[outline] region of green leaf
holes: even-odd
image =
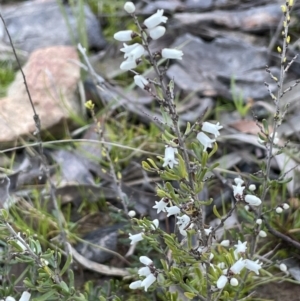
[[[160,175],[163,180],[173,180],[177,181],[181,179],[182,178],[178,175],[174,174],[174,172],[172,170],[168,171],[170,170],[166,170]]]
[[[178,155],[179,161],[178,169],[180,178],[183,179],[187,178],[188,174],[186,170],[185,163],[181,155]]]
[[[218,149],[218,145],[215,141],[214,146],[211,152],[210,152],[208,157],[210,158],[215,154]]]
[[[31,282],[29,278],[25,278],[23,281],[24,285],[28,288],[35,289],[36,287],[36,285]]]
[[[208,154],[207,151],[203,151],[202,156],[202,158],[201,163],[203,169],[205,166],[206,166],[208,158]]]
[[[216,205],[214,205],[213,208],[213,212],[217,218],[222,219],[222,218],[217,209]]]
[[[282,180],[277,180],[276,179],[277,183],[282,184],[286,184],[292,181],[293,179],[293,177],[289,177],[291,178],[287,178]]]
[[[191,127],[190,122],[187,122],[187,125],[184,135],[187,135],[190,131]]]
[[[49,291],[43,295],[32,299],[32,301],[46,301],[56,294],[56,291],[55,290],[51,290]]]
[[[198,142],[192,142],[191,145],[191,147],[195,155],[196,158],[200,163],[202,159],[202,151],[201,147],[200,147]]]
[[[153,170],[150,166],[146,161],[142,161],[142,168],[145,170],[149,172],[153,172]]]
[[[262,122],[264,131],[266,135],[269,135],[269,128],[268,123],[266,119],[263,119]]]
[[[67,284],[63,281],[61,281],[60,284],[60,286],[64,292],[68,293],[69,292],[69,288]]]
[[[199,204],[202,205],[208,206],[212,204],[213,200],[211,197],[208,201],[198,201]]]
[[[3,209],[0,210],[2,216],[4,220],[4,221],[8,221],[9,214],[7,210]]]
[[[159,169],[154,161],[155,160],[150,159],[152,158],[147,158],[147,160],[154,168],[159,170]]]
[[[191,300],[198,295],[195,294],[190,292],[184,292],[184,295],[190,300]]]
[[[68,273],[69,285],[70,288],[74,287],[74,273],[72,269],[68,269]]]
[[[67,259],[61,271],[60,272],[60,276],[62,276],[66,271],[69,267],[72,261],[72,257],[71,254],[68,254]]]

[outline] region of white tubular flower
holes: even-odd
[[[166,167],[167,165],[172,169],[174,165],[174,164],[178,164],[178,162],[175,158],[175,153],[177,153],[177,149],[170,146],[166,146],[165,151],[165,155],[164,160],[163,167]]]
[[[231,278],[230,281],[230,285],[233,286],[237,286],[239,283],[237,279],[235,278]]]
[[[207,229],[204,229],[204,233],[205,231],[206,236],[209,236],[212,231],[212,227],[211,227]]]
[[[219,135],[220,136],[219,130],[223,128],[223,126],[221,126],[220,127],[219,122],[217,124],[213,124],[208,122],[204,122],[202,126],[202,131],[209,133],[214,135],[216,139]]]
[[[5,301],[16,301],[15,298],[14,298],[10,296],[9,296],[5,298]]]
[[[222,241],[221,241],[220,245],[222,245],[224,247],[229,247],[230,245],[230,241],[228,240],[224,240]]]
[[[183,52],[180,50],[174,49],[164,48],[161,52],[163,58],[170,59],[175,59],[182,60]]]
[[[167,210],[165,209],[169,202],[170,201],[166,198],[162,198],[159,202],[155,201],[156,205],[155,205],[151,208],[157,209],[157,214],[158,214],[163,211],[163,212]]]
[[[186,215],[184,215],[180,217],[177,217],[178,220],[177,225],[179,226],[179,230],[180,232],[183,236],[187,236],[186,227],[189,225],[190,221],[190,217]]]
[[[130,289],[135,289],[133,290],[140,288],[141,288],[142,281],[141,280],[137,280],[139,281],[132,282],[129,286]]]
[[[217,264],[217,268],[218,267],[221,269],[225,269],[226,266],[224,262],[221,262]]]
[[[253,206],[257,206],[261,205],[261,200],[257,197],[253,195],[249,195],[249,194],[245,196],[245,200],[249,205]]]
[[[120,69],[123,70],[130,70],[136,68],[137,66],[136,62],[133,60],[127,60],[121,63],[123,64],[120,65]]]
[[[217,283],[217,288],[219,289],[223,289],[227,283],[228,282],[228,278],[224,275],[221,275],[218,280]]]
[[[258,276],[259,272],[259,269],[261,269],[261,265],[262,264],[258,263],[258,259],[256,262],[248,259],[244,260],[245,263],[245,267],[249,270],[255,272]]]
[[[249,190],[251,191],[255,191],[256,189],[256,185],[252,184],[250,185],[249,186]]]
[[[132,45],[128,45],[125,43],[123,43],[123,45],[124,47],[119,50],[122,52],[124,52],[124,58],[128,58],[130,60],[136,60],[140,58],[145,52],[145,50],[143,46],[141,44],[137,43],[136,43]]]
[[[140,75],[135,75],[134,77],[134,81],[136,85],[142,89],[146,89],[144,88],[149,85],[149,81],[142,76]]]
[[[149,267],[147,266],[145,267],[143,267],[139,269],[138,274],[140,276],[147,276],[152,273],[151,272],[151,271]]]
[[[156,230],[159,226],[159,220],[158,219],[154,219],[152,222],[151,226],[152,230]]]
[[[277,207],[276,209],[276,213],[281,214],[283,212],[283,208],[281,207]]]
[[[235,247],[235,252],[240,253],[245,253],[247,249],[247,241],[243,242],[242,243],[239,239],[238,242],[238,244],[233,246]]]
[[[150,286],[156,281],[156,277],[152,274],[150,274],[142,281],[141,286],[144,287],[145,291],[147,291]]]
[[[217,140],[213,139],[210,139],[205,133],[201,132],[200,131],[197,135],[197,138],[200,143],[204,146],[204,151],[208,150],[206,149],[208,148],[212,148],[212,143],[213,143]]]
[[[114,34],[114,39],[115,39],[122,42],[131,41],[137,34],[131,30],[123,30],[125,31],[120,31]]]
[[[178,221],[176,224],[180,227],[178,228],[185,228],[190,222],[190,218],[189,216],[185,214],[186,215],[180,216],[182,217],[177,217]]]
[[[20,297],[19,301],[29,301],[31,296],[31,294],[29,292],[25,291],[22,293],[21,299]]]
[[[163,36],[165,34],[166,30],[166,28],[162,26],[159,26],[152,28],[148,30],[148,33],[150,37],[154,40],[156,40]]]
[[[166,23],[168,19],[166,16],[163,16],[164,10],[162,9],[158,10],[157,11],[157,12],[151,16],[147,18],[144,22],[144,25],[149,29],[151,29],[155,27],[161,23]]]
[[[230,269],[230,271],[234,274],[239,274],[241,270],[245,267],[245,261],[241,258],[233,264]]]
[[[149,257],[145,256],[141,256],[139,259],[141,263],[144,263],[142,264],[149,266],[147,265],[152,265],[153,263],[153,262]]]
[[[238,198],[242,196],[243,196],[243,192],[245,188],[245,186],[241,186],[241,184],[236,184],[238,185],[232,185],[233,191],[233,193],[234,197]]]
[[[287,272],[287,266],[283,263],[282,262],[279,266],[280,270],[283,272]]]
[[[290,206],[286,203],[285,202],[282,206],[284,210],[290,209],[289,208]]]
[[[179,214],[181,211],[179,207],[177,206],[170,206],[172,207],[167,207],[166,210],[168,214],[167,215],[168,218],[169,216]]]
[[[129,233],[129,239],[131,240],[130,244],[132,245],[142,240],[143,240],[143,233],[140,233],[132,235],[133,234]]]
[[[135,12],[135,7],[134,3],[130,2],[126,2],[124,5],[124,9],[127,13],[131,14]]]
[[[265,231],[261,230],[260,230],[258,235],[263,238],[264,238],[268,235],[267,234]]]

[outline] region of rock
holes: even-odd
[[[212,12],[200,13],[182,13],[174,15],[174,23],[178,23],[176,27],[184,28],[193,34],[197,29],[199,33],[204,29],[224,29],[224,28],[246,32],[268,32],[273,28],[277,27],[281,19],[282,13],[278,4],[270,4],[270,5],[254,7],[246,10],[236,11],[231,11],[217,10]]]
[[[38,1],[36,0],[21,4],[15,4],[7,7],[3,7],[1,11],[6,22],[7,27],[9,31],[16,48],[30,52],[40,48],[56,45],[76,45],[79,41],[79,33],[83,25],[79,23],[79,17],[75,15],[78,14],[77,8],[66,5],[59,5],[57,0]],[[104,48],[106,44],[101,32],[101,27],[97,19],[86,4],[84,7],[85,20],[84,18],[86,28],[89,47],[95,49],[99,50]],[[0,42],[9,45],[9,41],[4,29],[2,22],[0,22]],[[73,13],[75,8],[76,14]],[[71,29],[70,33],[69,25]]]
[[[68,46],[57,46],[38,50],[32,53],[29,60],[23,68],[31,96],[37,113],[41,121],[42,129],[48,131],[57,138],[64,134],[64,125],[67,120],[72,127],[71,118],[72,114],[80,114],[81,110],[77,90],[77,85],[80,79],[80,67],[71,60],[78,61],[79,59],[75,48]],[[0,144],[2,148],[16,142],[18,138],[32,135],[36,129],[33,118],[33,111],[27,95],[22,76],[19,70],[14,81],[9,88],[7,97],[0,99]]]
[[[219,96],[231,98],[231,91],[234,87],[234,93],[236,97],[259,99],[270,96],[264,85],[265,81],[269,82],[269,76],[265,70],[265,66],[268,59],[268,50],[264,47],[256,47],[241,40],[224,37],[217,38],[210,42],[205,41],[189,34],[185,34],[178,38],[172,47],[179,47],[183,50],[184,56],[182,61],[177,61],[168,69],[167,74],[169,78],[174,78],[176,86],[187,91],[199,91],[202,95],[209,96]],[[271,67],[271,72],[278,77],[279,69]],[[271,91],[275,91],[276,85],[271,82],[270,87]],[[235,79],[235,85],[231,87],[232,79]]]
[[[118,236],[118,229],[124,228],[124,224],[116,224],[116,225],[100,228],[89,233],[82,238],[88,243],[81,242],[75,247],[78,252],[86,258],[93,261],[100,263],[104,263],[111,259],[115,255],[108,250],[116,252]]]

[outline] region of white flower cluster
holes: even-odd
[[[145,265],[145,267],[140,268],[138,272],[139,276],[145,276],[144,280],[139,280],[131,283],[129,286],[130,289],[135,289],[144,288],[146,292],[150,286],[157,280],[157,271],[154,265],[152,260],[146,256],[141,256],[139,261]]]
[[[163,16],[164,10],[157,10],[157,12],[148,18],[144,20],[141,35],[131,30],[126,30],[120,31],[114,34],[114,38],[119,41],[124,42],[130,41],[136,37],[141,37],[143,41],[147,41],[143,37],[145,36],[154,40],[158,39],[164,35],[166,31],[165,27],[160,25],[162,23],[166,23],[168,18],[165,16]],[[141,61],[141,57],[145,54],[145,49],[144,45],[137,43],[130,45],[124,44],[124,48],[121,48],[121,50],[124,54],[125,61],[120,65],[120,70],[131,70],[137,67],[138,63]],[[183,55],[182,51],[174,49],[165,48],[159,52],[160,56],[167,59],[177,59],[181,60]],[[134,75],[134,81],[136,85],[143,89],[149,89],[149,81],[140,75]],[[131,2],[126,2],[124,6],[124,10],[128,13],[134,16],[135,10],[135,5]]]
[[[143,240],[144,236],[144,230],[143,228],[143,232],[137,234],[133,234],[129,233],[129,238],[131,241],[130,245],[131,244],[132,245],[142,240]],[[152,221],[151,228],[152,230],[156,230],[158,228],[159,224],[159,223],[158,219],[156,219]]]
[[[236,261],[229,269],[225,269],[226,265],[225,263],[220,263],[219,262],[218,267],[222,269],[223,274],[218,278],[217,283],[217,288],[222,289],[224,288],[228,281],[229,281],[230,285],[233,286],[237,286],[239,283],[237,278],[232,276],[234,275],[238,275],[245,268],[256,273],[258,275],[261,268],[262,264],[257,261],[253,261],[248,259],[243,259],[243,257],[239,258],[240,255],[244,256],[246,252],[247,248],[247,242],[242,242],[238,239],[238,244],[233,246],[235,247],[234,254]]]
[[[246,194],[244,197],[244,192],[245,186],[241,186],[245,183],[244,182],[241,178],[235,178],[234,181],[236,185],[232,185],[233,189],[233,194],[236,200],[238,201],[245,200],[246,203],[251,206],[260,206],[262,202],[261,203],[261,199],[256,196],[251,194]],[[249,190],[253,192],[254,191],[256,190],[256,186],[253,184],[252,183],[249,187]]]
[[[29,301],[31,296],[31,294],[29,292],[25,291],[22,294],[21,299],[20,297],[19,301]],[[15,298],[14,298],[10,296],[9,296],[4,299],[0,299],[0,301],[16,301]]]
[[[178,162],[175,158],[175,154],[179,153],[178,152],[177,148],[175,148],[171,146],[166,146],[165,151],[163,167],[169,166],[172,169]],[[204,122],[202,126],[202,131],[212,134],[216,137],[220,136],[219,130],[223,128],[224,127],[218,124],[220,123],[214,124],[208,122]],[[208,150],[206,149],[208,148],[212,148],[212,143],[213,143],[217,140],[209,138],[204,132],[200,132],[196,135],[198,140],[204,147],[204,151]]]
[[[219,130],[223,128],[223,126],[219,125],[219,121],[217,124],[213,124],[208,122],[204,122],[202,126],[202,132],[200,132],[197,134],[197,138],[200,143],[204,146],[204,151],[208,150],[206,149],[208,148],[212,148],[212,143],[213,143],[217,140],[215,139],[211,139],[209,136],[204,133],[205,132],[214,135],[215,138],[216,138],[219,136],[220,136]]]

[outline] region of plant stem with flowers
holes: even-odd
[[[210,204],[211,200],[202,202],[198,197],[206,180],[207,173],[212,171],[218,165],[208,166],[208,160],[217,150],[217,139],[223,126],[218,123],[204,122],[197,121],[194,125],[187,124],[183,134],[178,122],[179,118],[174,100],[174,88],[172,80],[169,85],[165,84],[164,77],[166,68],[160,70],[161,63],[159,59],[182,59],[183,54],[182,50],[166,48],[153,53],[148,43],[163,36],[166,30],[161,24],[167,22],[167,17],[163,16],[164,10],[159,10],[141,23],[135,13],[135,5],[131,2],[126,2],[124,8],[132,17],[139,32],[129,31],[121,31],[114,35],[116,40],[127,42],[138,37],[141,42],[130,45],[125,44],[121,50],[124,54],[125,61],[121,64],[120,69],[134,73],[134,82],[138,87],[147,91],[158,103],[172,121],[172,126],[164,131],[162,137],[166,144],[164,158],[158,158],[162,161],[162,167],[150,158],[142,164],[145,170],[158,173],[164,182],[157,187],[157,195],[162,199],[153,206],[157,213],[166,212],[166,217],[175,216],[177,220],[176,227],[180,236],[169,235],[158,227],[148,229],[146,220],[134,220],[146,231],[150,231],[150,236],[139,233],[134,235],[130,234],[131,243],[136,243],[142,240],[146,240],[158,249],[165,259],[160,260],[164,270],[157,269],[150,258],[143,256],[139,260],[147,266],[139,270],[139,277],[146,277],[131,283],[130,288],[135,289],[144,288],[146,292],[157,280],[165,290],[166,295],[171,296],[167,289],[171,282],[183,288],[186,297],[190,299],[197,297],[201,300],[231,300],[229,296],[235,299],[240,297],[241,291],[252,273],[259,275],[263,263],[254,260],[258,238],[263,238],[268,235],[262,228],[263,219],[262,206],[267,194],[270,168],[270,161],[273,155],[272,148],[277,139],[276,130],[280,123],[280,118],[275,116],[273,125],[274,131],[271,135],[265,131],[261,130],[267,140],[259,135],[259,139],[267,145],[267,166],[260,198],[255,192],[256,186],[252,184],[247,186],[240,177],[234,178],[233,193],[236,202],[223,218],[214,206],[214,213],[220,220],[219,225],[213,228],[207,228],[204,223],[202,206]],[[245,210],[254,210],[255,214],[250,252],[247,246],[248,241],[239,240],[232,248],[229,240],[222,241],[218,244],[215,240],[216,231],[225,225],[226,221],[241,203],[245,204]],[[142,61],[141,56],[145,56],[157,75],[157,81],[142,76],[134,70]],[[288,41],[287,32],[289,20],[289,12],[292,6],[292,1],[288,1],[282,8],[286,18],[284,34],[283,57],[285,57]],[[280,82],[276,79],[279,87],[278,96],[273,98],[275,102],[278,116],[280,112],[278,100],[283,95],[282,86],[284,71],[289,68],[283,66],[286,60],[282,58]],[[163,238],[163,242],[172,254],[171,261],[162,247],[154,237]],[[197,275],[201,285],[197,285],[190,277],[189,286],[185,284],[183,273],[187,278],[191,275]],[[196,138],[198,143],[188,140],[196,131],[200,124],[202,129],[197,131]],[[275,209],[278,214],[290,206],[286,204]],[[215,254],[219,255],[220,250],[224,253],[212,262]],[[177,189],[172,186],[171,181],[178,181]],[[271,78],[275,78],[271,73]]]

